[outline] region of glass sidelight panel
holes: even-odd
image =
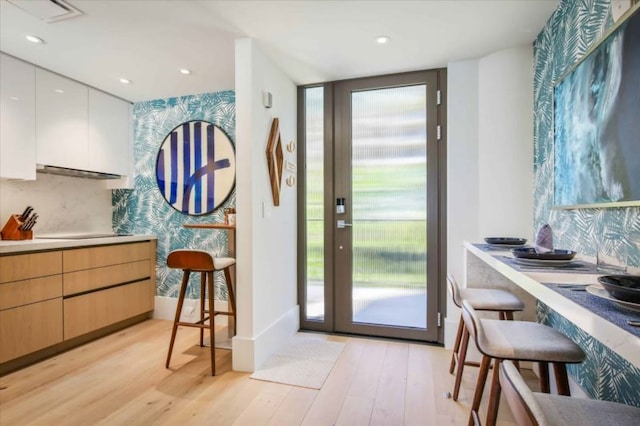
[[[323,87],[305,88],[305,105],[306,175],[306,308],[306,319],[322,321],[325,315],[324,290],[324,200],[324,146],[324,110]]]
[[[426,85],[409,86],[359,91],[351,93],[351,154],[352,236],[352,322],[358,323],[423,329],[427,327],[427,137]]]

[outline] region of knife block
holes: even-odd
[[[31,230],[26,231],[18,229],[23,223],[19,220],[20,215],[12,214],[9,219],[0,232],[1,240],[24,240],[33,239],[33,231]]]

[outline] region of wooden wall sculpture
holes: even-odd
[[[283,169],[284,157],[279,128],[279,119],[274,117],[272,123],[266,150],[268,168],[271,187],[273,198],[274,206],[279,206],[280,202],[280,194]]]

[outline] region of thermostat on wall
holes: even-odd
[[[266,91],[264,91],[263,94],[263,104],[265,108],[271,108],[272,106],[272,95],[270,92]]]

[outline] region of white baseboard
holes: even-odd
[[[445,328],[444,333],[444,344],[446,349],[452,349],[454,344],[458,325],[458,316],[456,316],[455,319],[450,319],[450,317],[446,317],[444,324]]]
[[[296,305],[277,320],[267,327],[256,336],[251,337],[241,336],[234,336],[233,341],[232,365],[234,371],[253,372],[284,344],[288,340],[299,330],[299,306]]]

